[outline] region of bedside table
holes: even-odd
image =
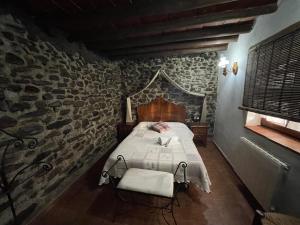
[[[206,148],[207,143],[208,129],[208,125],[207,123],[193,122],[189,122],[188,125],[193,133],[194,133],[194,141],[196,142],[200,141]]]
[[[117,138],[119,142],[123,141],[131,132],[136,125],[136,123],[135,122],[131,123],[127,123],[123,122],[117,125]]]

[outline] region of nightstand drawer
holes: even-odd
[[[207,140],[208,131],[208,127],[207,123],[205,123],[193,122],[188,124],[190,128],[194,135],[194,136],[193,140],[198,142],[199,141],[205,145],[203,146],[206,146]]]
[[[193,130],[194,135],[206,135],[207,133],[207,128],[205,127],[192,127],[192,132]]]

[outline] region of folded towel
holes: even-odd
[[[167,147],[167,146],[172,138],[170,137],[159,137],[158,139],[158,143],[163,146]]]
[[[179,138],[177,136],[173,136],[173,138],[172,136],[168,144],[169,145],[174,145],[179,144]]]
[[[158,143],[163,146],[168,147],[170,145],[178,144],[179,143],[178,138],[177,136],[170,137],[164,136],[162,136],[158,138]]]

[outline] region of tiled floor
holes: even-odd
[[[159,211],[135,205],[135,206],[124,204],[118,206],[118,211],[115,223],[113,223],[113,216],[118,202],[115,197],[110,186],[97,187],[99,173],[103,165],[103,158],[90,170],[83,176],[69,189],[47,210],[33,221],[30,225],[105,225],[114,224],[118,225],[122,224],[131,225],[146,225],[165,224]],[[207,148],[201,147],[198,148],[206,166],[212,182],[211,188],[212,192],[208,194],[200,191],[197,187],[191,185],[189,190],[185,193],[180,191],[178,197],[181,207],[175,207],[175,214],[178,225],[250,225],[254,214],[253,210],[240,190],[243,188],[240,182],[224,159],[214,145],[209,142]],[[172,223],[171,218],[168,214],[167,217]],[[155,199],[152,201],[159,201]]]

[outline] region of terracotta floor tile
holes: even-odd
[[[57,200],[42,214],[33,221],[31,225],[115,225],[166,225],[159,210],[154,210],[143,206],[123,204],[122,207],[116,198],[111,186],[107,185],[100,187],[97,184],[100,172],[106,159],[101,159]],[[209,142],[207,148],[199,147],[198,149],[206,166],[212,182],[211,188],[212,192],[208,194],[201,191],[195,185],[191,185],[187,192],[179,192],[178,197],[181,207],[175,207],[174,211],[178,225],[250,225],[254,214],[254,212],[247,200],[247,195],[240,191],[243,190],[242,185],[230,167],[213,144]],[[146,200],[158,203],[161,201],[156,198]],[[170,215],[166,213],[166,217],[172,225],[172,219]],[[115,215],[115,222],[112,221]]]

